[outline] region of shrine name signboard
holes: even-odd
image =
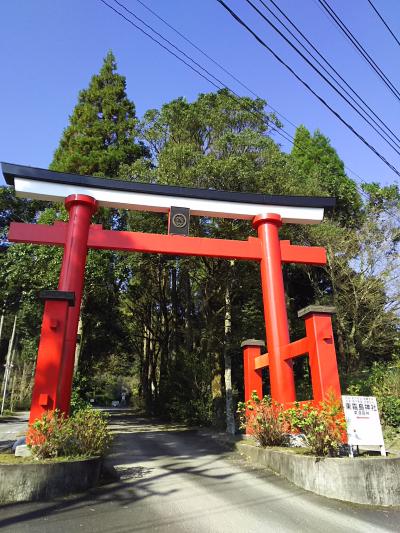
[[[348,443],[351,450],[353,446],[379,446],[381,450],[381,455],[386,455],[382,430],[377,403],[376,398],[372,396],[347,396],[342,396],[343,407],[347,426]]]

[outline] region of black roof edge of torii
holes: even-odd
[[[228,202],[237,202],[253,204],[264,204],[297,207],[323,208],[328,209],[333,208],[337,200],[333,197],[301,196],[269,195],[253,193],[232,192],[210,189],[192,188],[173,185],[163,185],[120,180],[53,171],[39,168],[2,162],[1,167],[7,185],[14,185],[14,178],[20,178],[69,185],[85,186],[101,189],[109,189],[134,193],[141,193],[157,195],[193,198]]]

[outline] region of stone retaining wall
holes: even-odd
[[[354,458],[318,458],[297,454],[289,451],[272,449],[258,447],[244,442],[238,442],[237,447],[238,451],[249,458],[254,462],[267,467],[300,487],[326,497],[361,504],[388,506],[400,505],[400,457]]]
[[[97,484],[100,476],[101,462],[100,458],[37,464],[33,463],[9,464],[0,464],[0,502],[5,503],[27,501],[47,500],[56,497],[83,491]]]

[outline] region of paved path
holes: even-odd
[[[283,532],[310,533],[399,532],[400,510],[379,510],[346,504],[323,498],[298,488],[266,470],[255,469],[235,454],[225,452],[211,439],[191,431],[184,431],[178,426],[165,426],[115,411],[112,416],[116,437],[112,462],[121,475],[121,481],[98,488],[89,495],[76,496],[49,502],[0,506],[0,531],[17,533],[100,532],[124,533],[141,531],[211,533]]]
[[[10,447],[17,439],[25,434],[28,422],[29,416],[29,411],[25,412],[20,412],[12,416],[8,417],[4,417],[0,418],[0,451],[5,448]]]

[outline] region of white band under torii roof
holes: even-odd
[[[168,212],[171,206],[190,208],[190,215],[226,218],[245,219],[251,219],[261,213],[275,213],[280,215],[284,223],[315,224],[322,221],[324,213],[324,208],[282,206],[278,205],[266,205],[219,201],[186,197],[164,196],[151,194],[103,189],[45,182],[41,182],[20,178],[15,178],[15,187],[18,197],[22,197],[47,201],[61,202],[68,196],[72,194],[82,194],[90,196],[96,199],[100,206],[132,210],[159,212]]]

